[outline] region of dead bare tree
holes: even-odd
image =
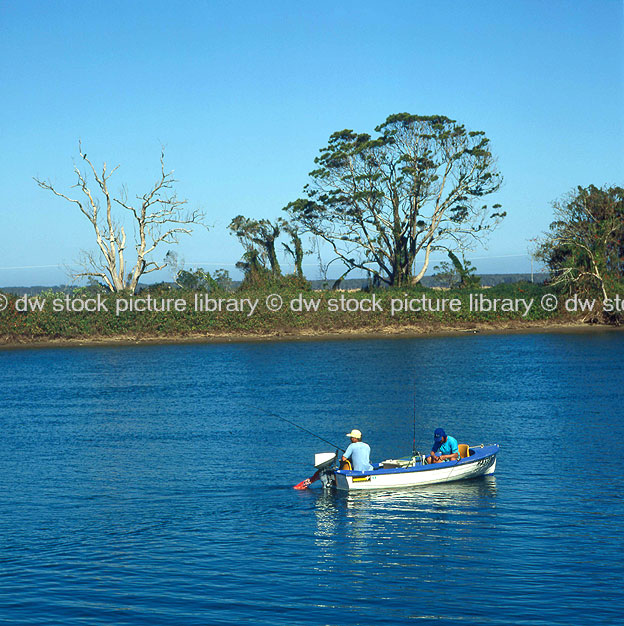
[[[73,278],[89,277],[102,280],[111,292],[129,291],[134,294],[141,276],[165,268],[168,262],[158,263],[149,257],[160,244],[176,244],[180,234],[191,234],[193,225],[203,225],[204,214],[198,210],[186,211],[187,200],[178,199],[174,187],[176,181],[172,171],[166,172],[164,164],[164,149],[160,152],[160,175],[146,194],[136,196],[137,202],[130,203],[124,190],[120,198],[114,197],[109,189],[109,181],[119,165],[109,171],[105,162],[100,174],[79,144],[79,156],[89,167],[86,173],[74,166],[77,181],[73,188],[79,189],[84,197],[79,199],[71,197],[59,191],[48,181],[34,179],[40,187],[76,205],[93,226],[98,252],[83,252],[80,262],[83,271],[72,273]],[[126,233],[123,223],[115,217],[115,206],[125,209],[131,216],[134,226],[136,260],[130,271],[126,272]],[[89,172],[96,183],[95,187],[89,183]]]

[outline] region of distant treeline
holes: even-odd
[[[481,281],[481,285],[485,287],[491,287],[501,284],[512,284],[520,282],[532,282],[536,284],[546,283],[549,279],[549,273],[535,273],[532,278],[529,273],[510,273],[508,274],[476,274]],[[75,293],[76,287],[72,285],[57,285],[55,286],[16,286],[0,287],[1,291],[7,294],[35,296],[47,291],[70,294]],[[340,280],[340,289],[367,289],[368,281],[364,278],[352,278]],[[330,288],[339,279],[315,279],[308,281],[312,289],[323,290]],[[437,287],[437,278],[433,276],[425,276],[420,284],[425,287]],[[232,291],[240,288],[242,281],[232,280]],[[140,285],[136,291],[140,292],[151,288],[155,285]],[[178,288],[177,283],[160,283],[160,285],[168,285],[172,288]]]
[[[484,287],[492,287],[501,284],[512,284],[522,282],[532,282],[536,284],[542,284],[547,282],[551,276],[547,273],[535,273],[532,277],[530,273],[510,273],[508,274],[477,274],[474,276],[480,280],[480,285]],[[340,289],[366,289],[369,282],[365,279],[357,279],[343,279],[340,283]],[[421,279],[420,284],[425,287],[436,287],[440,286],[440,281],[438,276],[434,275],[432,276],[426,276]],[[335,281],[329,280],[313,280],[309,281],[314,289],[326,289],[335,283]]]

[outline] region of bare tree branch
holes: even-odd
[[[138,203],[130,203],[124,186],[120,192],[120,197],[116,197],[109,191],[109,180],[119,167],[108,170],[105,162],[100,171],[96,168],[79,143],[79,156],[89,166],[85,174],[75,165],[74,170],[77,181],[74,187],[79,189],[84,196],[82,200],[73,198],[57,190],[50,182],[34,178],[40,187],[77,206],[92,225],[98,254],[84,252],[80,261],[82,271],[73,274],[74,278],[89,277],[101,280],[111,292],[129,291],[134,294],[141,276],[164,268],[167,264],[154,261],[148,257],[163,243],[177,244],[179,235],[190,235],[194,226],[204,226],[204,213],[197,210],[185,211],[187,201],[178,199],[174,189],[176,181],[173,177],[173,171],[165,172],[163,149],[160,155],[160,175],[147,193],[136,196]],[[127,238],[123,222],[115,217],[115,205],[124,208],[131,217],[135,228],[135,239],[134,244],[136,259],[131,270],[127,274],[125,254]],[[89,178],[96,182],[95,193],[89,184]]]

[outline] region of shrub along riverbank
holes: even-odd
[[[483,329],[536,327],[591,320],[593,315],[587,310],[590,303],[578,303],[576,311],[567,311],[564,302],[569,297],[548,286],[524,283],[489,288],[466,290],[441,290],[418,287],[410,289],[383,289],[368,291],[319,291],[293,286],[226,291],[196,292],[159,286],[146,289],[137,295],[114,294],[78,289],[72,294],[45,292],[35,298],[5,294],[0,297],[0,305],[7,302],[0,314],[0,341],[6,344],[52,340],[103,340],[119,338],[180,339],[207,336],[264,336],[353,332],[366,333],[414,331],[430,332],[477,327]],[[602,307],[602,303],[595,302],[594,307]]]

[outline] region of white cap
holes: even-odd
[[[351,432],[346,434],[347,437],[360,439],[362,438],[362,434],[360,430],[354,429]]]

